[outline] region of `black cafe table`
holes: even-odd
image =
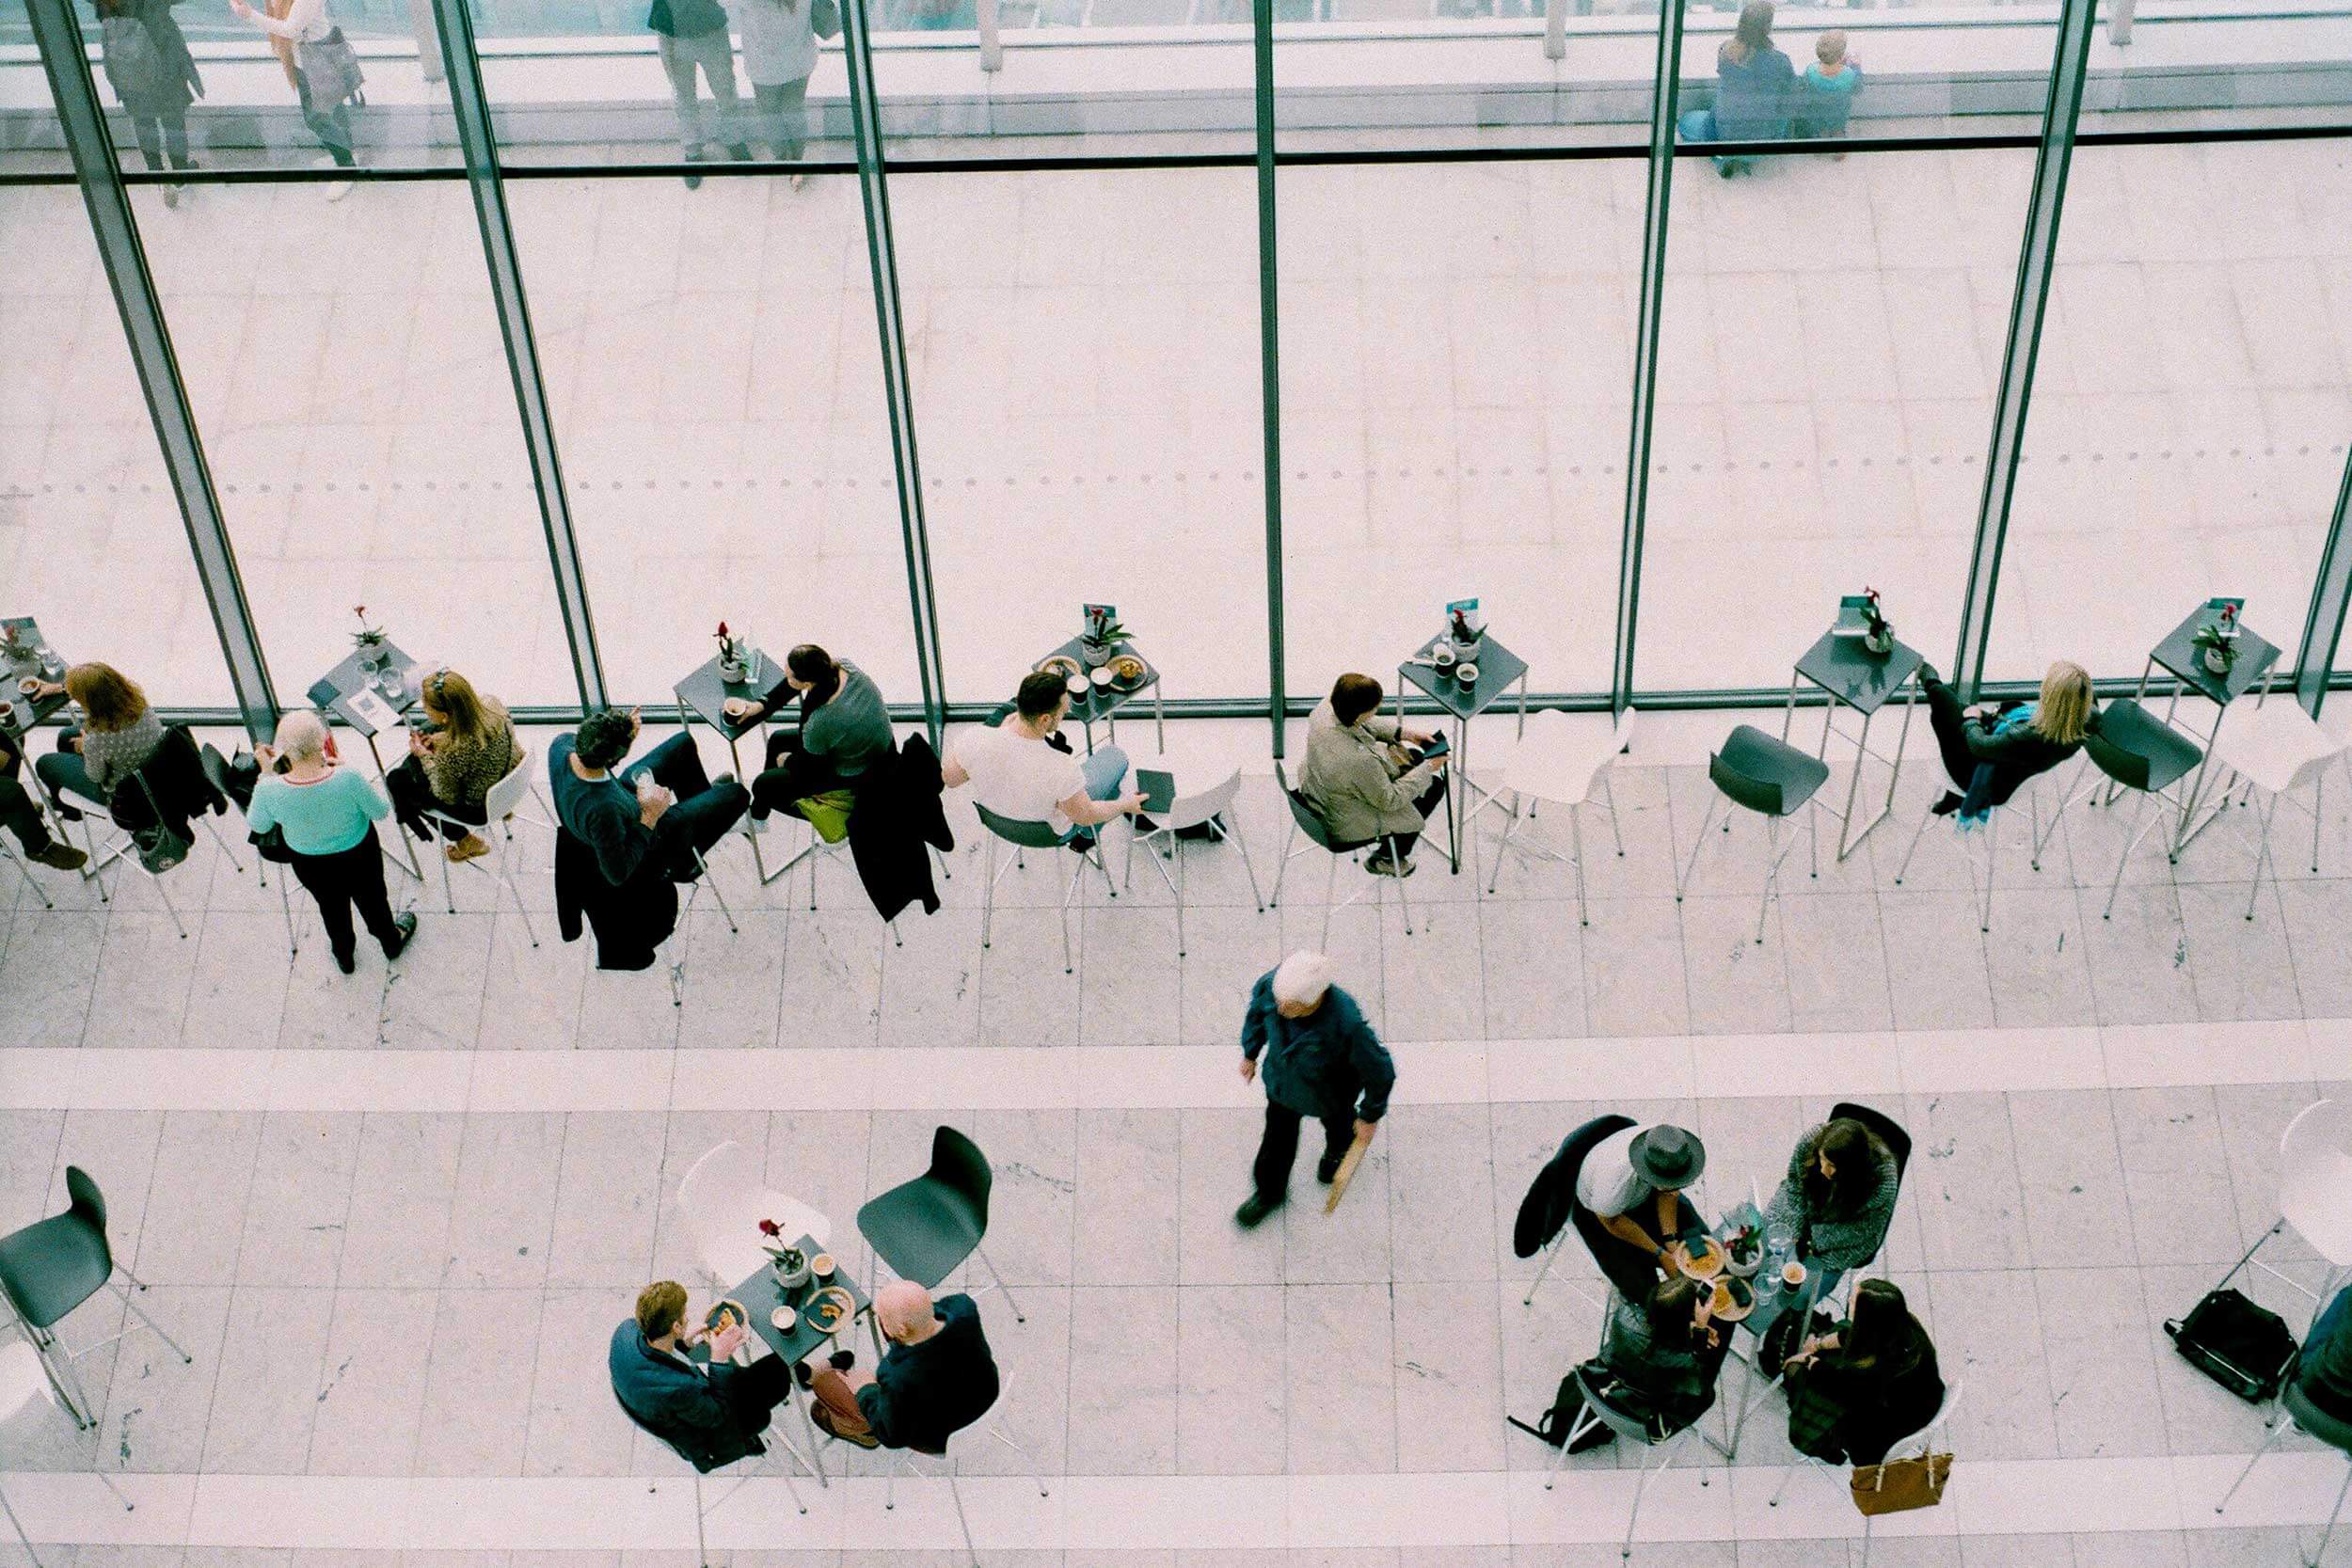
[[[418,660],[388,640],[378,643],[369,657],[383,662],[379,672],[363,668],[361,650],[358,647],[306,690],[306,699],[326,715],[358,733],[366,742],[380,780],[389,780],[377,737],[383,726],[372,721],[357,704],[361,695],[372,692],[397,718],[404,716],[419,702],[421,669]],[[396,829],[390,836],[402,846],[400,857],[386,851],[387,857],[422,881],[421,868],[408,832]]]
[[[1913,713],[1920,693],[1914,678],[1926,661],[1915,650],[1896,639],[1886,654],[1870,653],[1861,636],[1824,632],[1795,664],[1780,738],[1788,738],[1801,684],[1809,683],[1824,691],[1830,699],[1818,756],[1825,764],[1827,744],[1833,730],[1854,744],[1852,769],[1843,811],[1822,806],[1841,821],[1836,859],[1842,862],[1891,811]],[[1891,766],[1885,797],[1869,819],[1857,828],[1854,819],[1866,759],[1876,754]],[[1892,758],[1871,751],[1867,738],[1875,714],[1899,693],[1904,696],[1902,724]],[[1850,736],[1836,724],[1840,705],[1862,715],[1862,730]]]
[[[682,730],[698,718],[726,739],[737,778],[749,789],[766,763],[765,736],[770,717],[765,713],[739,722],[725,715],[724,703],[737,698],[760,705],[785,676],[781,665],[757,649],[742,681],[722,679],[719,657],[713,656],[673,686]],[[771,872],[764,864],[762,835],[753,834],[750,840],[755,871],[764,886],[786,873],[795,862],[789,862]],[[739,740],[756,730],[763,736],[757,758],[760,767],[747,768],[741,759]]]
[[[790,1292],[783,1291],[772,1268],[764,1265],[735,1287],[728,1296],[745,1308],[751,1328],[771,1350],[791,1366],[853,1334],[858,1320],[865,1319],[878,1362],[883,1351],[879,1326],[867,1293],[839,1267],[824,1283],[812,1279]],[[838,1286],[849,1293],[853,1303],[853,1310],[830,1332],[817,1327],[804,1313],[805,1302],[828,1285]],[[809,1444],[812,1468],[822,1485],[829,1485],[818,1453],[818,1436],[805,1402],[795,1394],[791,1402],[800,1409],[802,1423]],[[771,1318],[777,1306],[793,1307],[797,1320],[790,1330],[777,1330]],[[813,1258],[826,1250],[805,1234],[794,1243],[805,1258]]]
[[[33,617],[0,617],[0,627],[10,633],[9,646],[24,650],[22,654],[0,655],[0,665],[6,666],[6,689],[0,692],[12,705],[15,720],[6,728],[20,737],[64,708],[70,700],[62,693],[38,699],[25,697],[18,689],[19,680],[32,676],[50,683],[60,682],[68,662],[45,642]]]
[[[1468,776],[1470,721],[1498,703],[1515,684],[1518,689],[1518,734],[1523,736],[1527,707],[1528,665],[1491,635],[1483,633],[1472,655],[1456,662],[1475,665],[1478,673],[1475,684],[1465,688],[1450,670],[1438,671],[1431,657],[1438,649],[1454,647],[1450,636],[1442,630],[1399,664],[1395,715],[1403,723],[1405,687],[1409,684],[1430,697],[1454,721],[1445,776],[1450,869],[1457,876],[1461,866],[1461,845],[1470,818],[1496,800]]]
[[[1091,725],[1099,720],[1106,722],[1106,740],[1116,743],[1116,712],[1127,703],[1148,691],[1153,696],[1156,749],[1165,753],[1164,705],[1159,671],[1127,641],[1115,644],[1103,668],[1123,657],[1133,657],[1145,666],[1142,677],[1124,685],[1116,680],[1098,686],[1091,681],[1093,668],[1086,665],[1083,638],[1073,637],[1033,663],[1033,673],[1057,659],[1068,659],[1089,683],[1085,696],[1073,692],[1069,717],[1080,721],[1089,755],[1095,748]]]
[[[2228,704],[2260,687],[2258,705],[2270,696],[2281,650],[2239,622],[2236,656],[2227,675],[2209,671],[2192,639],[2217,613],[2211,604],[2196,609],[2151,651],[2136,692],[2136,700],[2144,700],[2153,672],[2160,668],[2174,678],[2165,719],[2171,723],[2184,690],[2192,691],[2215,705],[2215,721],[2202,745],[2204,754],[2182,805],[2178,835],[2171,848],[2175,856],[2219,814],[2217,810],[2198,820],[2196,815],[2212,760],[2212,748]]]

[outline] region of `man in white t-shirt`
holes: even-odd
[[[1622,1247],[1622,1257],[1600,1257],[1603,1267],[1631,1300],[1643,1300],[1659,1269],[1671,1278],[1682,1271],[1677,1240],[1697,1219],[1681,1194],[1697,1180],[1706,1164],[1705,1147],[1694,1133],[1663,1122],[1647,1127],[1628,1127],[1595,1146],[1579,1170],[1574,1196]],[[1643,1289],[1632,1290],[1618,1276],[1620,1269]]]
[[[1085,830],[1139,811],[1144,798],[1139,792],[1120,793],[1129,760],[1116,746],[1101,747],[1082,761],[1046,743],[1068,710],[1069,699],[1062,678],[1049,671],[1026,675],[1017,692],[1014,711],[996,726],[966,730],[959,736],[941,775],[946,788],[971,785],[977,801],[998,816],[1017,820],[1047,822],[1069,843]]]

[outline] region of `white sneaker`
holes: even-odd
[[[348,197],[356,188],[356,182],[349,180],[342,180],[327,183],[325,187],[326,199],[329,202],[339,202]]]

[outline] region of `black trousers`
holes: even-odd
[[[1979,761],[1969,752],[1965,736],[1965,715],[1954,689],[1947,683],[1939,681],[1926,685],[1931,727],[1944,767],[1955,789],[1964,793],[1970,787]]]
[[[772,812],[787,811],[801,800],[844,787],[847,782],[841,779],[823,757],[803,751],[797,732],[771,736],[768,742],[765,769],[753,781],[751,813],[763,821]]]
[[[617,775],[633,790],[641,777],[649,775],[675,797],[674,805],[660,816],[655,828],[656,852],[673,879],[689,879],[695,874],[693,858],[684,847],[707,854],[746,813],[751,795],[739,782],[713,785],[690,736],[681,733],[665,740]]]
[[[431,843],[437,828],[440,836],[454,841],[465,837],[468,830],[437,823],[423,814],[432,810],[480,827],[487,822],[485,803],[467,804],[445,801],[435,795],[421,762],[413,755],[405,758],[386,774],[387,792],[399,822],[415,836]]]
[[[355,905],[368,930],[389,953],[400,941],[389,904],[377,834],[372,825],[361,842],[352,848],[329,855],[294,855],[292,867],[294,876],[317,901],[332,951],[339,960],[352,956],[357,945],[352,915]]]
[[[1268,1099],[1263,1134],[1252,1167],[1256,1194],[1268,1202],[1279,1200],[1286,1195],[1290,1173],[1295,1158],[1304,1115]],[[1326,1158],[1335,1159],[1344,1153],[1354,1140],[1354,1115],[1321,1118],[1326,1139]]]
[[[1425,822],[1445,800],[1447,785],[1445,778],[1440,776],[1414,801],[1414,806]],[[1421,835],[1420,832],[1387,835],[1394,844],[1396,855],[1408,856]]]
[[[50,847],[52,840],[42,815],[29,794],[14,777],[0,773],[0,826],[5,826],[20,840],[28,854],[39,854]]]
[[[743,1367],[725,1366],[715,1381],[717,1391],[737,1416],[744,1432],[755,1436],[769,1425],[774,1408],[790,1397],[794,1383],[790,1364],[778,1354],[767,1354]]]

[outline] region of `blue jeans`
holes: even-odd
[[[1114,745],[1107,745],[1095,751],[1080,763],[1085,791],[1089,799],[1098,801],[1115,800],[1120,797],[1129,767],[1129,760],[1124,752]],[[1089,827],[1077,826],[1063,835],[1062,842],[1068,844],[1091,832]]]

